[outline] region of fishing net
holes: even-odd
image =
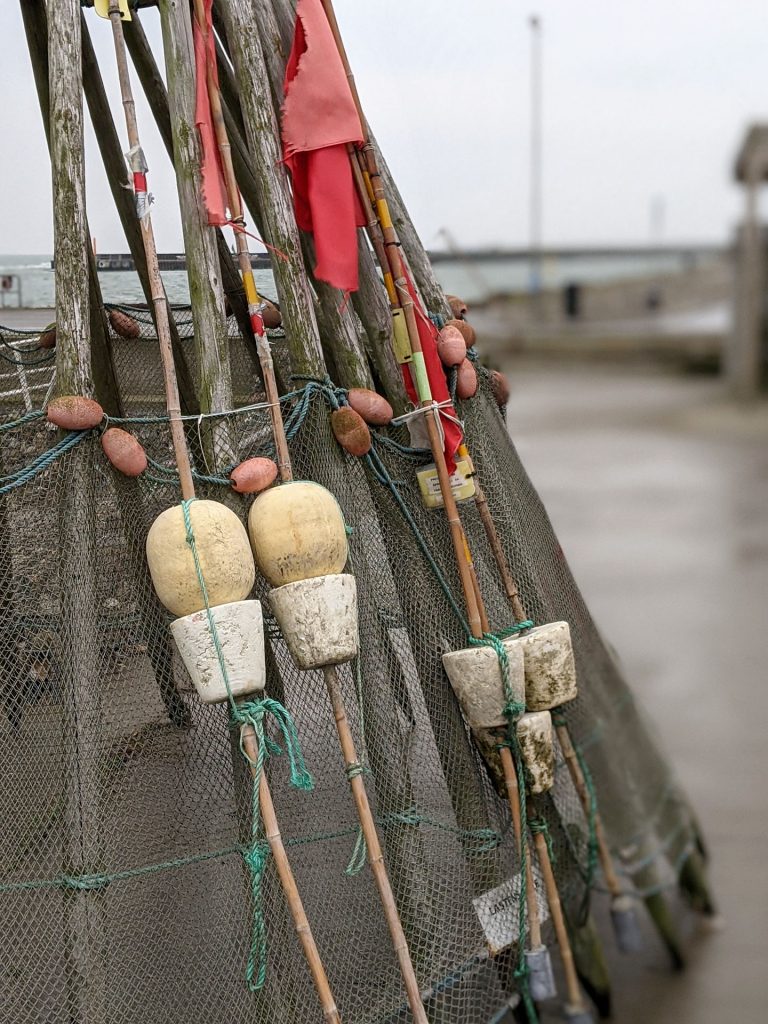
[[[146,533],[156,515],[179,500],[152,321],[130,310],[141,323],[140,338],[111,338],[126,423],[151,458],[148,471],[135,482],[122,478],[106,463],[97,432],[60,436],[39,413],[53,370],[33,335],[3,331],[0,415],[0,861],[0,1024],[163,1024],[321,1021],[321,1013],[271,859],[259,886],[246,859],[250,835],[251,783],[223,706],[201,705],[169,637],[169,616],[153,595],[144,555]],[[427,455],[411,448],[402,428],[378,431],[371,459],[355,459],[340,450],[329,428],[329,408],[344,396],[327,382],[296,381],[283,403],[296,477],[319,481],[338,497],[350,530],[350,565],[359,586],[360,657],[338,671],[398,906],[432,1024],[479,1024],[501,1019],[515,992],[516,949],[490,956],[475,901],[519,872],[507,808],[482,765],[442,669],[441,654],[468,644],[454,596],[460,594],[444,515],[422,506],[414,474]],[[529,615],[538,623],[566,618],[572,627],[581,696],[564,710],[574,740],[588,764],[612,847],[619,852],[627,882],[645,895],[671,884],[695,836],[691,815],[586,607],[481,372],[481,392],[462,408],[474,462]],[[286,757],[270,756],[266,768],[286,848],[343,1019],[348,1024],[404,1024],[412,1018],[370,871],[361,862],[358,828],[322,675],[296,670],[275,622],[267,613],[268,693],[291,711],[316,788],[310,793],[291,788]],[[224,500],[244,518],[249,504],[226,487],[227,472],[239,460],[271,452],[268,418],[249,352],[232,328],[232,360],[238,410],[227,416],[186,421],[200,496]],[[585,891],[595,887],[587,824],[566,768],[559,761],[554,791],[536,809],[546,822],[570,928],[586,928]],[[494,631],[510,625],[510,612],[473,502],[460,506]],[[254,935],[263,921],[268,944],[265,985],[253,993],[244,982]],[[518,892],[502,888],[504,928],[518,935]],[[176,310],[179,335],[193,349],[189,312]]]

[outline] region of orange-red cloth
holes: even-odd
[[[358,286],[357,228],[367,223],[356,192],[346,146],[363,142],[363,131],[343,66],[321,0],[299,0],[293,45],[286,67],[282,116],[282,135],[284,159],[291,173],[296,219],[300,228],[313,233],[316,253],[315,277],[347,292],[356,290]]]
[[[202,153],[202,191],[209,224],[219,226],[228,223],[226,189],[219,152],[213,127],[207,80],[207,72],[209,65],[218,87],[218,75],[211,13],[213,0],[204,0],[207,35],[207,41],[198,25],[197,18],[193,18],[193,30],[196,78],[195,122],[200,134]]]
[[[440,403],[446,401],[450,402],[450,397],[445,370],[437,351],[438,329],[425,312],[407,270],[404,270],[408,289],[414,304],[419,336],[433,401]],[[440,409],[440,416],[444,437],[444,451],[448,472],[453,473],[456,467],[455,456],[463,440],[463,433],[453,406],[449,404]],[[407,364],[402,364],[402,371],[407,394],[412,402],[418,406],[419,399]]]

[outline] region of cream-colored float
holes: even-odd
[[[549,791],[554,784],[555,759],[554,754],[553,729],[551,714],[547,711],[525,713],[518,721],[516,725],[517,736],[521,754],[525,769],[527,785],[531,794],[535,795]]]
[[[206,586],[209,604],[213,606],[243,600],[249,593],[255,581],[255,571],[247,534],[237,515],[223,504],[207,500],[196,500],[189,505],[189,517],[197,549],[201,572]],[[176,616],[185,616],[206,607],[193,553],[188,541],[182,506],[178,505],[165,510],[153,523],[147,538],[146,553],[153,584],[161,602]]]
[[[262,609],[259,601],[246,599],[255,582],[255,570],[247,532],[235,513],[221,503],[197,499],[186,505],[195,553],[189,540],[183,505],[166,509],[153,523],[147,538],[147,558],[154,587],[162,603],[178,617],[171,624],[172,634],[197,692],[204,703],[217,703],[264,691],[266,677]],[[226,669],[225,681],[220,656]],[[205,584],[205,594],[201,585],[201,577]]]
[[[249,534],[257,566],[274,589],[270,591],[269,601],[287,645],[298,666],[306,670],[344,663],[356,657],[358,646],[357,601],[355,578],[342,572],[348,557],[347,534],[342,512],[334,496],[319,484],[304,480],[284,484],[259,496],[253,503],[249,516]]]

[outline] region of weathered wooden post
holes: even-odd
[[[180,205],[195,336],[197,363],[197,390],[201,413],[221,412],[233,408],[228,338],[218,255],[213,229],[208,225],[202,194],[201,157],[199,135],[195,123],[195,97],[194,54],[189,4],[180,0],[161,0],[160,7],[173,141],[173,158]],[[228,426],[225,420],[215,420],[209,436],[211,450],[208,454],[211,467],[231,461],[231,446],[226,437]]]
[[[99,772],[102,717],[101,686],[98,669],[97,618],[94,581],[96,576],[95,482],[90,448],[78,447],[64,461],[68,484],[61,488],[59,515],[61,563],[61,637],[63,654],[64,812],[64,876],[73,882],[64,892],[68,1017],[79,1024],[102,1024],[107,1020],[106,931],[102,889],[80,884],[101,871],[101,838],[104,828]],[[56,359],[57,389],[60,394],[92,395],[93,387],[89,330],[89,295],[86,239],[80,0],[48,0],[49,27],[48,50],[50,82],[50,130],[53,200],[57,338]]]

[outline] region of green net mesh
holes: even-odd
[[[0,773],[0,1023],[5,1024],[125,1024],[210,1022],[282,1024],[323,1019],[271,860],[262,887],[269,951],[265,986],[255,994],[245,984],[254,906],[244,854],[250,833],[250,781],[223,707],[202,705],[170,640],[168,615],[154,596],[143,551],[147,530],[158,513],[178,501],[156,340],[149,315],[130,310],[141,326],[140,338],[111,338],[122,406],[152,463],[136,482],[118,476],[106,461],[95,431],[61,451],[61,436],[37,414],[51,385],[53,358],[37,347],[37,335],[2,330],[0,386]],[[498,1019],[515,994],[515,949],[491,957],[473,901],[519,871],[507,807],[487,776],[442,668],[441,655],[466,645],[466,634],[423,548],[455,595],[460,594],[444,515],[423,508],[414,476],[425,454],[408,448],[404,429],[377,432],[377,467],[341,452],[329,428],[330,388],[300,382],[285,404],[295,476],[318,481],[337,495],[350,528],[350,569],[358,579],[360,656],[338,671],[394,891],[432,1024],[482,1024]],[[696,834],[690,813],[588,611],[481,372],[481,392],[461,409],[474,462],[529,615],[538,623],[564,619],[572,626],[581,696],[563,710],[575,742],[590,766],[608,836],[629,886],[646,895],[671,883]],[[412,1019],[370,871],[346,872],[357,841],[357,823],[322,674],[297,671],[266,602],[268,691],[291,711],[316,786],[309,794],[290,787],[285,757],[270,757],[266,769],[287,851],[343,1019],[347,1024],[394,1024]],[[220,418],[186,421],[201,496],[224,500],[244,518],[249,502],[218,482],[237,461],[272,450],[266,410],[247,408]],[[536,808],[548,823],[561,893],[572,929],[582,925],[589,861],[585,815],[560,757],[554,790]],[[477,510],[472,502],[460,506],[494,631],[512,622]],[[238,407],[263,401],[249,350],[232,327],[232,367]],[[175,312],[180,337],[191,342],[190,313]],[[517,927],[515,898],[505,911],[511,931]],[[253,596],[264,599],[267,586],[260,579]]]

